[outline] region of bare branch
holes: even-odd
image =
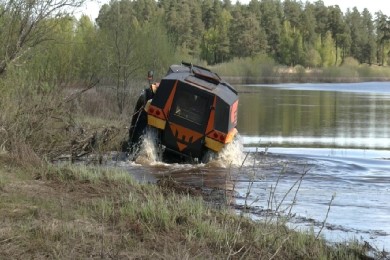
[[[33,1],[19,0],[13,0],[7,1],[3,4],[4,0],[0,0],[0,6],[4,6],[4,9],[0,9],[0,17],[4,22],[5,29],[0,31],[0,50],[4,50],[0,54],[0,75],[4,72],[9,64],[24,53],[26,48],[34,47],[45,41],[53,29],[57,26],[59,19],[73,13],[74,9],[81,6],[86,0],[37,0]],[[51,21],[51,23],[47,23],[47,21]]]

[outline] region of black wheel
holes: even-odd
[[[207,151],[203,154],[201,162],[206,164],[207,163],[216,159],[218,155],[216,152],[211,150],[207,149]]]

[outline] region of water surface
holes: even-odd
[[[356,148],[371,149],[388,149],[390,145],[390,83],[375,83],[335,84],[296,84],[257,86],[239,86],[240,96],[239,119],[239,131],[251,145],[262,143],[277,146],[308,147]]]
[[[222,161],[203,165],[171,165],[141,161],[122,165],[139,178],[148,181],[154,181],[163,176],[170,176],[180,182],[210,190],[219,189],[233,190],[233,203],[238,207],[245,205],[250,206],[248,212],[253,218],[263,219],[270,217],[266,214],[271,211],[278,214],[291,216],[288,226],[298,229],[311,229],[324,236],[330,241],[343,241],[354,238],[362,242],[366,241],[375,248],[390,251],[390,83],[385,82],[377,83],[332,84],[292,84],[237,86],[240,98],[238,124],[241,144],[226,152]],[[240,166],[245,157],[245,164]]]
[[[302,173],[309,169],[302,182],[293,210],[298,215],[291,221],[300,227],[303,225],[319,231],[328,213],[323,233],[329,239],[338,241],[353,237],[370,243],[379,249],[390,249],[390,126],[390,82],[372,82],[370,83],[336,84],[291,84],[240,86],[239,129],[246,149],[253,152],[258,147],[264,147],[269,153],[268,160],[279,163],[284,162],[283,175],[283,181],[279,181],[279,197],[289,190],[297,174]],[[268,189],[263,187],[264,183],[257,182],[257,191],[269,190],[272,184],[278,179],[280,174],[264,170],[268,185]],[[254,203],[265,208],[264,199]],[[330,201],[332,206],[328,212]]]

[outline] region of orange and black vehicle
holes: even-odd
[[[205,68],[186,63],[179,65],[174,65],[170,66],[168,73],[161,81],[157,90],[152,99],[147,102],[145,108],[147,115],[147,126],[157,132],[158,145],[163,149],[165,153],[183,158],[190,158],[196,161],[207,161],[207,157],[211,154],[216,154],[221,151],[224,146],[233,141],[237,133],[237,120],[238,98],[237,92],[233,87],[223,80],[215,73]]]

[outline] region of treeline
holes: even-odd
[[[341,64],[346,57],[353,57],[361,63],[386,65],[388,60],[390,29],[390,21],[387,16],[380,12],[371,14],[366,8],[361,14],[356,7],[344,14],[338,6],[325,6],[322,0],[313,3],[290,0],[281,1],[277,0],[252,0],[248,5],[232,4],[230,0],[161,0],[157,1],[149,0],[123,1],[113,1],[108,5],[103,6],[97,19],[98,28],[103,29],[108,26],[117,25],[118,20],[128,19],[129,25],[131,19],[141,26],[157,19],[162,25],[168,36],[169,43],[173,46],[175,51],[193,58],[204,60],[209,64],[215,64],[229,61],[235,58],[252,57],[258,54],[269,54],[277,63],[290,66],[301,65],[307,67],[327,67]],[[162,41],[156,41],[157,46]],[[114,17],[110,18],[113,13]]]
[[[89,79],[93,77],[105,78],[116,82],[117,91],[128,86],[131,79],[144,74],[147,69],[153,69],[162,75],[170,63],[186,60],[212,65],[228,62],[232,60],[263,55],[270,57],[278,64],[289,66],[299,65],[314,68],[336,66],[342,64],[345,59],[351,57],[361,63],[384,65],[389,64],[390,36],[390,18],[380,12],[372,14],[366,9],[361,13],[355,8],[343,13],[338,6],[325,6],[322,0],[313,3],[290,0],[252,0],[247,6],[239,3],[232,4],[230,0],[113,0],[108,4],[102,6],[95,22],[85,15],[77,19],[62,7],[78,7],[85,1],[81,0],[42,0],[34,1],[16,0],[14,1],[0,1],[0,74],[15,67],[28,78],[41,81],[65,82]]]
[[[174,0],[162,0],[157,3],[150,0],[150,4],[157,4],[157,8],[164,14],[165,25],[170,36],[176,46],[185,52],[205,60],[210,64],[214,64],[228,61],[234,58],[251,57],[260,53],[265,53],[273,57],[277,63],[292,66],[299,64],[306,67],[327,67],[341,64],[346,57],[350,56],[362,63],[386,65],[388,61],[390,28],[390,22],[387,16],[380,12],[372,15],[366,8],[361,14],[355,7],[344,14],[338,6],[325,6],[322,0],[313,3],[290,0],[281,1],[277,0],[251,0],[248,5],[236,4],[232,5],[230,0],[219,1],[215,0],[182,1]]]

